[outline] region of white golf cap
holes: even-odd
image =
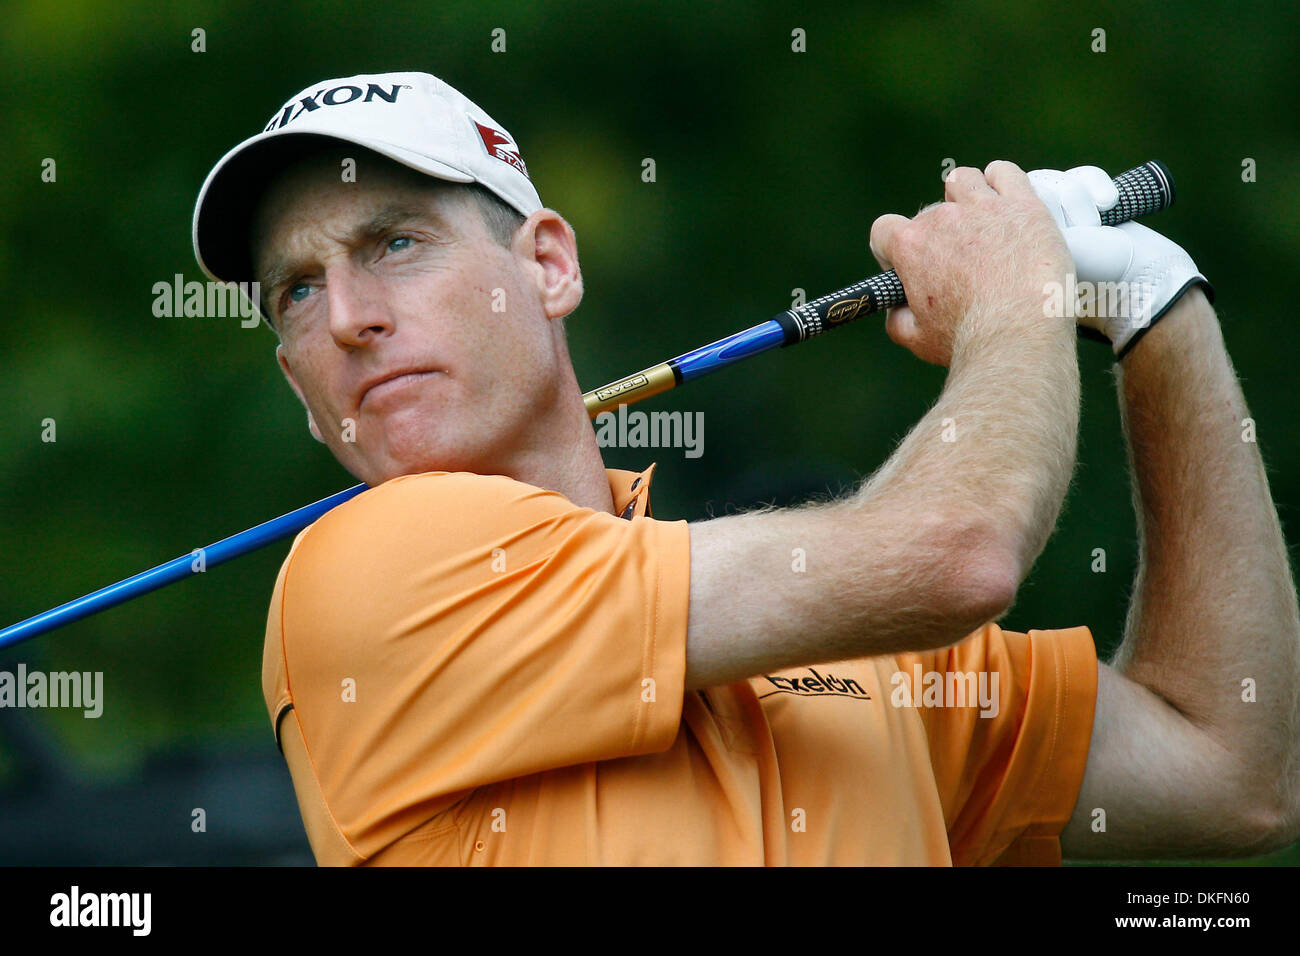
[[[543,206],[514,139],[498,122],[451,86],[427,73],[404,72],[362,75],[323,81],[299,92],[271,117],[264,130],[231,149],[209,173],[198,196],[193,219],[193,241],[196,258],[205,274],[218,281],[248,281],[254,278],[248,234],[256,202],[272,176],[321,137],[359,145],[433,177],[459,183],[479,183],[526,217]]]

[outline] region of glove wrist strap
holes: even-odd
[[[1165,306],[1157,313],[1151,319],[1145,326],[1136,330],[1120,350],[1116,352],[1115,361],[1119,362],[1133,349],[1136,344],[1155,323],[1164,316],[1189,288],[1198,283],[1202,285],[1207,298],[1212,305],[1214,301],[1214,290],[1210,283],[1203,277],[1198,275],[1192,277],[1173,295]]]

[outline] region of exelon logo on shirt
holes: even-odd
[[[807,668],[811,676],[805,677],[793,677],[764,675],[764,679],[770,683],[775,690],[762,694],[760,698],[776,693],[784,693],[802,696],[839,696],[867,700],[871,699],[856,680],[839,678],[829,673],[823,675],[812,668]]]

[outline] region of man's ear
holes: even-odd
[[[563,318],[576,309],[583,295],[583,282],[577,254],[575,232],[565,219],[553,210],[543,209],[531,214],[518,229],[512,242],[512,251],[523,260],[536,285],[541,302],[549,318]]]
[[[309,431],[318,442],[325,443],[322,434],[306,402],[303,392],[291,371],[281,343],[276,346],[276,359],[282,371],[292,388],[307,411]]]

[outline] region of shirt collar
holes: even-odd
[[[650,517],[649,498],[649,488],[656,465],[652,463],[648,468],[641,472],[612,469],[606,469],[616,513],[621,517],[629,520],[639,516]]]

